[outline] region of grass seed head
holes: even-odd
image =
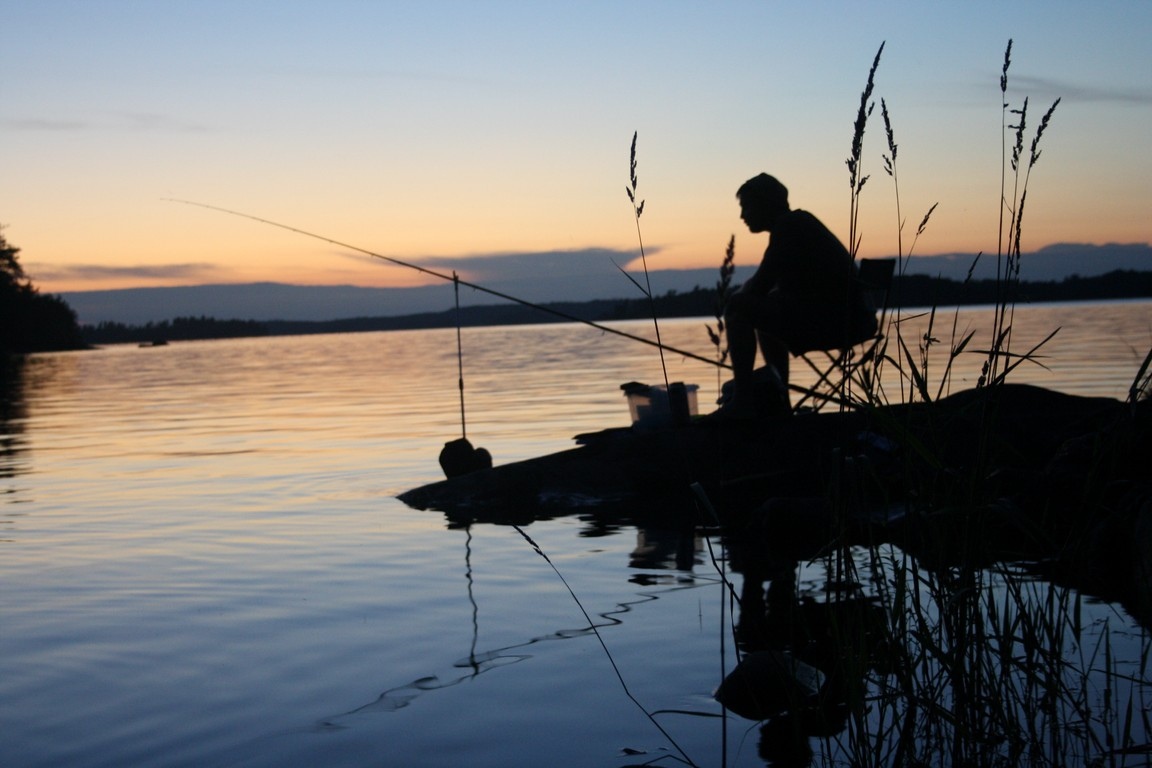
[[[1009,38],[1005,51],[1000,82],[1000,87],[1002,94],[1006,94],[1008,80],[1007,75],[1011,60],[1011,53],[1013,41]]]

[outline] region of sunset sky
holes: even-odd
[[[733,195],[740,183],[763,169],[789,185],[793,206],[812,210],[846,240],[849,206],[847,158],[861,91],[876,50],[885,41],[866,144],[862,256],[895,254],[898,231],[892,180],[884,173],[880,97],[887,101],[896,134],[905,246],[929,205],[940,203],[915,253],[996,252],[1001,162],[1000,71],[1008,38],[1014,39],[1008,94],[1014,107],[1030,96],[1027,140],[1044,111],[1061,96],[1029,183],[1024,233],[1026,251],[1059,242],[1152,242],[1152,2],[717,2],[296,2],[292,0],[0,0],[0,224],[35,284],[47,292],[258,281],[375,286],[415,284],[421,276],[297,234],[169,200],[175,198],[235,209],[405,260],[458,269],[464,278],[483,280],[524,261],[525,254],[590,253],[628,263],[639,242],[626,187],[631,136],[638,130],[639,192],[647,205],[640,221],[650,269],[718,266],[730,234],[736,234],[738,263],[755,264],[766,240],[743,229]]]

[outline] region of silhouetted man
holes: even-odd
[[[752,277],[731,296],[724,312],[733,371],[732,391],[720,412],[741,416],[790,411],[787,390],[790,356],[812,351],[842,349],[862,341],[876,332],[875,312],[858,285],[853,259],[842,243],[812,213],[790,209],[787,189],[775,177],[762,173],[743,184],[737,192],[742,219],[752,233],[770,232],[770,240],[761,263]],[[763,375],[753,371],[758,340],[766,365]],[[769,378],[767,400],[756,379]]]

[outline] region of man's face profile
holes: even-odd
[[[757,233],[769,230],[768,206],[762,201],[746,198],[740,199],[741,217],[751,232]]]

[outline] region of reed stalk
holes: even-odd
[[[1129,388],[1128,401],[1133,407],[1138,400],[1152,396],[1152,350],[1151,348],[1144,358]]]
[[[721,374],[727,359],[729,352],[726,342],[726,329],[724,315],[728,301],[733,291],[731,284],[734,273],[735,238],[732,234],[725,250],[725,254],[719,269],[719,277],[716,284],[715,314],[716,322],[715,330],[709,323],[705,325],[708,336],[715,349],[717,365],[717,392],[721,386]]]
[[[633,208],[636,229],[645,281],[643,286],[630,276],[624,273],[644,294],[648,298],[656,337],[656,345],[659,351],[662,374],[666,390],[670,388],[668,375],[655,300],[651,287],[642,232],[640,224],[640,219],[644,211],[645,200],[638,200],[637,149],[638,131],[633,134],[630,152],[629,177],[629,183],[626,187],[626,193]]]
[[[979,386],[994,385],[1002,382],[1007,373],[1021,361],[1012,362],[1011,345],[1016,293],[1020,281],[1022,227],[1030,175],[1041,155],[1040,142],[1061,99],[1057,98],[1043,115],[1031,140],[1027,157],[1024,151],[1027,128],[1029,101],[1026,97],[1019,108],[1013,108],[1008,98],[1008,74],[1011,63],[1012,42],[1010,38],[1006,47],[1000,78],[1002,142],[1001,155],[1001,199],[999,209],[996,276],[999,297],[995,309],[991,345],[987,351]],[[1010,151],[1007,141],[1010,134],[1013,139]],[[1032,349],[1025,358],[1031,357]]]
[[[881,43],[869,71],[865,87],[862,93],[855,123],[849,156],[846,161],[849,172],[850,196],[849,250],[854,260],[859,252],[861,237],[859,230],[859,206],[861,193],[869,177],[863,173],[862,166],[864,139],[868,120],[875,106],[871,100],[874,87],[875,77],[885,44]]]
[[[889,152],[882,155],[884,170],[892,180],[896,214],[897,258],[896,276],[904,275],[916,243],[927,227],[929,220],[939,203],[934,203],[925,214],[916,230],[912,243],[906,253],[904,249],[903,237],[905,222],[902,212],[902,205],[897,166],[898,146],[886,100],[881,98],[881,110]],[[905,402],[917,394],[926,401],[932,400],[927,388],[928,370],[928,350],[940,341],[931,334],[935,316],[934,308],[930,314],[929,329],[921,337],[919,348],[919,369],[915,365],[902,333],[902,325],[897,314],[890,315],[889,326],[885,331],[885,337],[894,336],[899,350],[910,365],[910,377],[899,376],[900,401]],[[887,358],[883,353],[873,357],[872,378],[863,382],[870,404],[888,403],[883,391],[883,368]],[[915,385],[906,392],[903,387],[908,380]],[[897,370],[902,371],[901,365],[897,362]]]

